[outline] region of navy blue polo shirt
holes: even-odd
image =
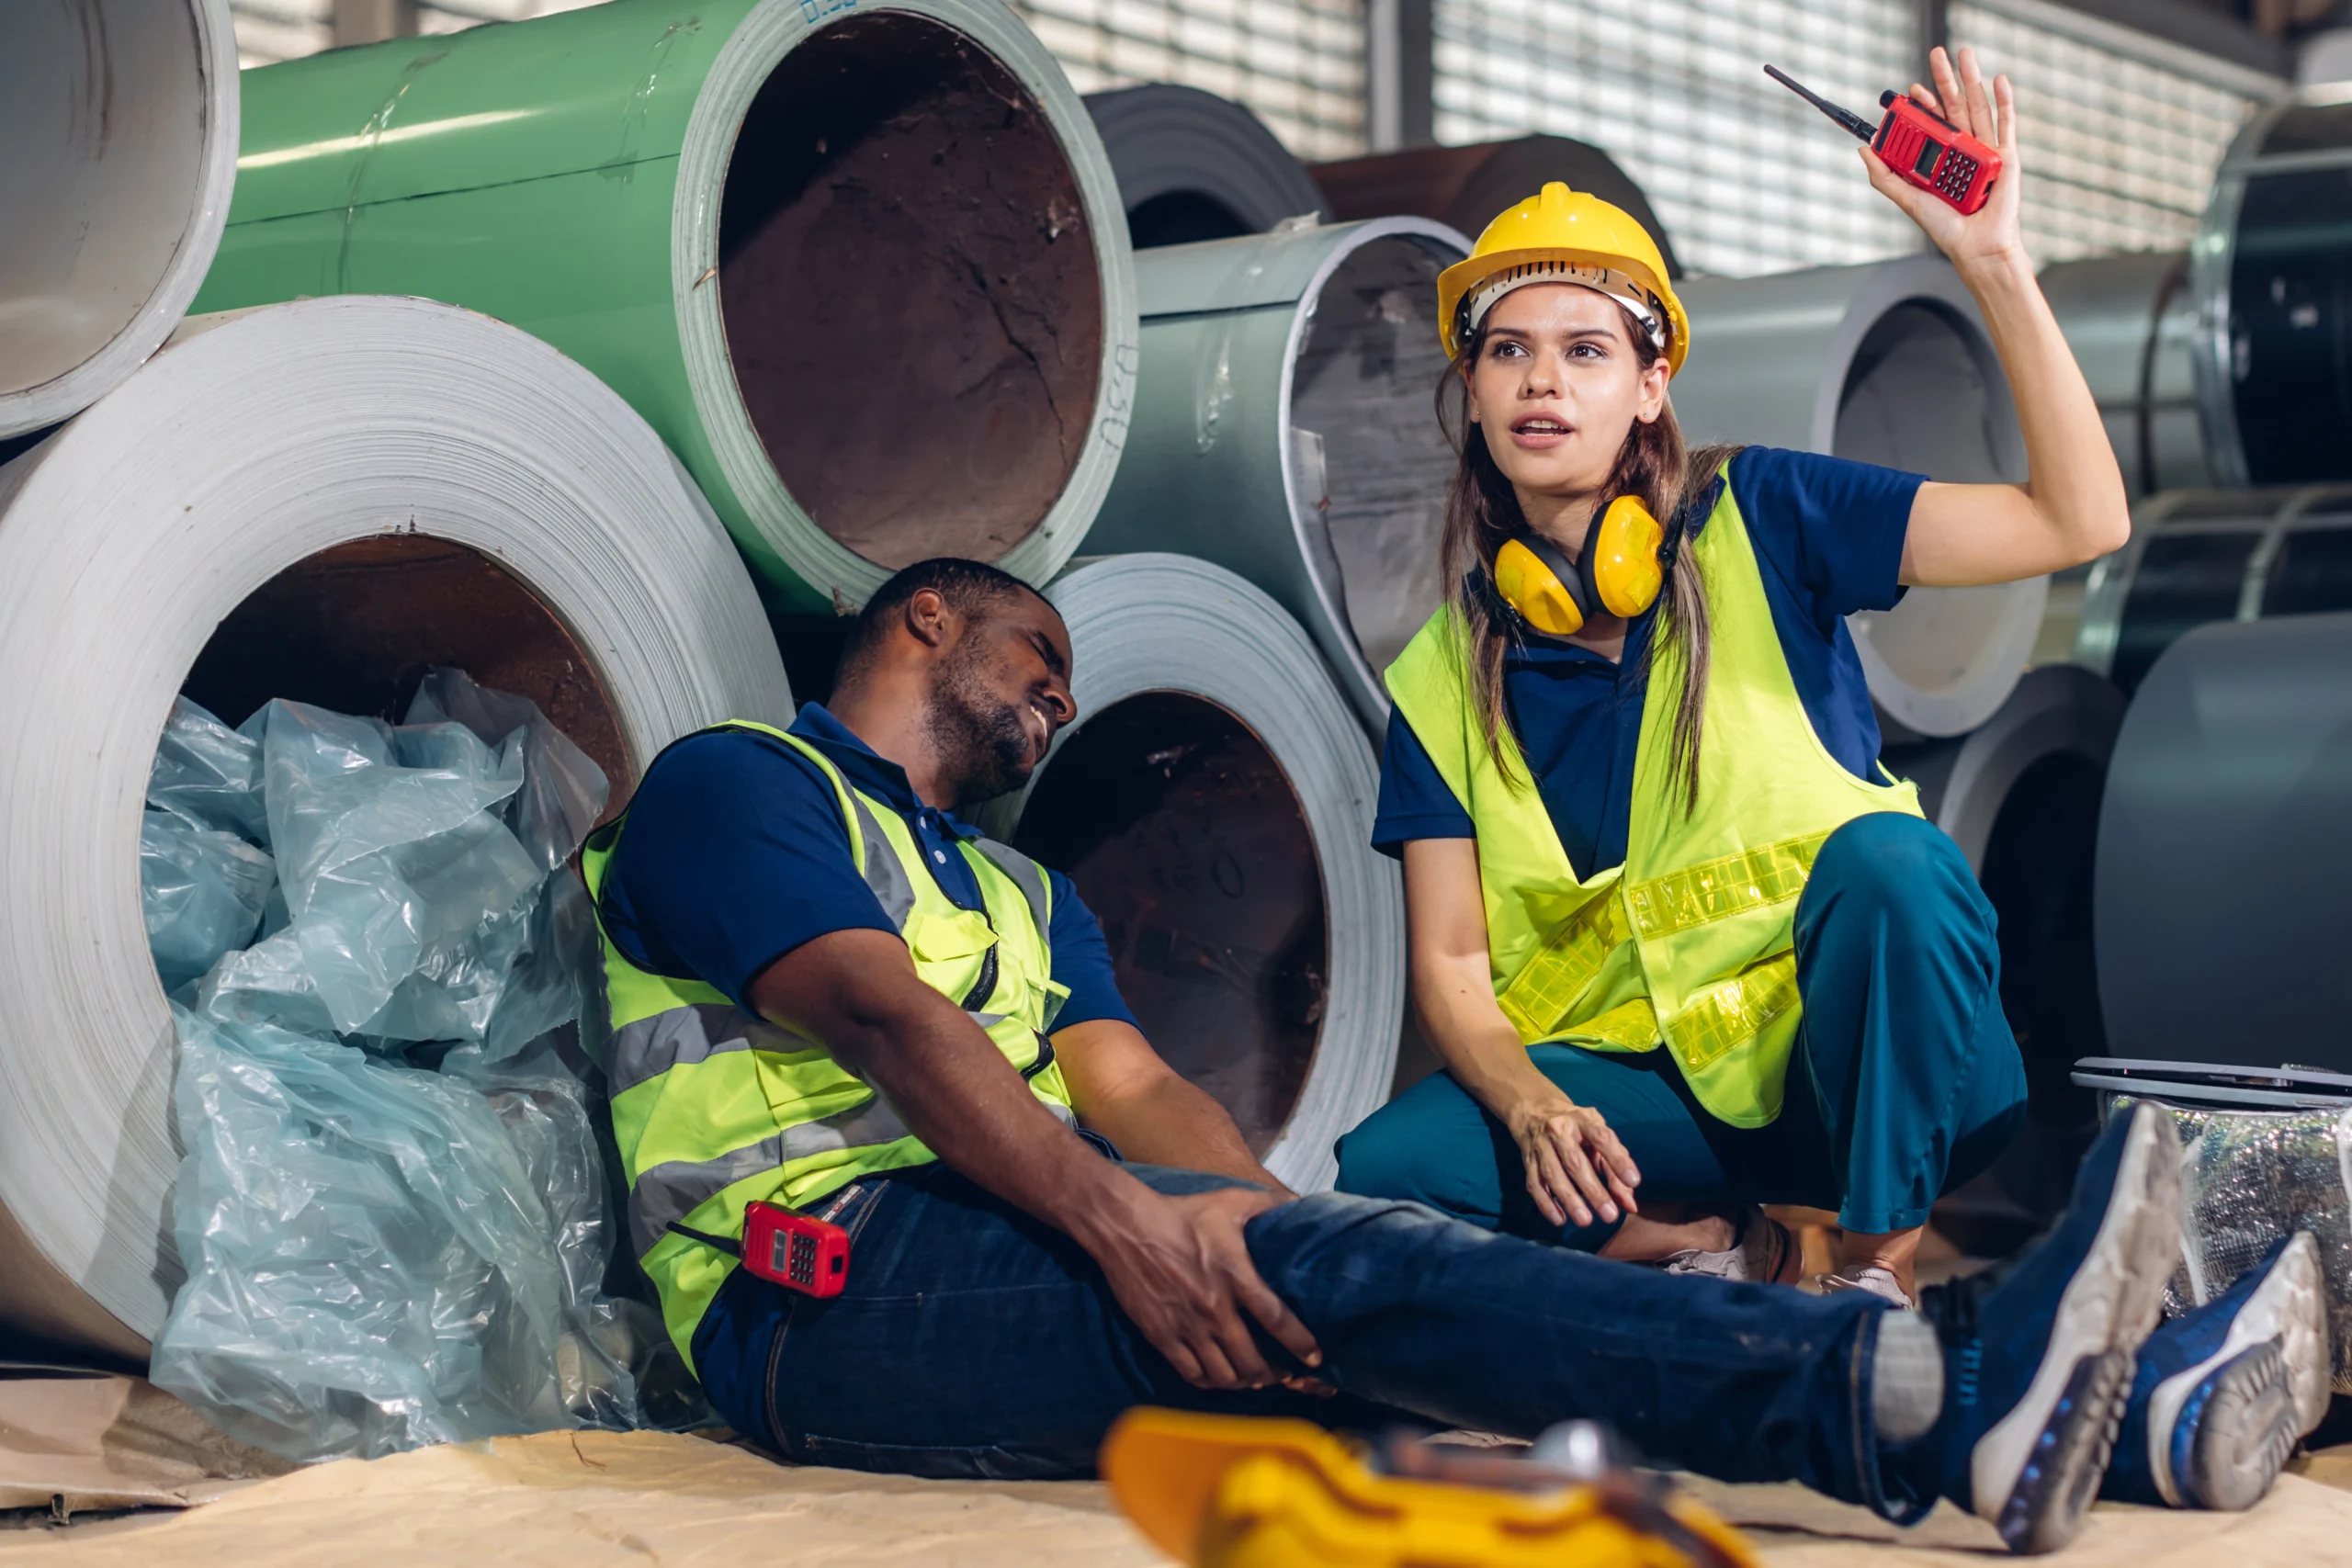
[[[845,929],[897,930],[857,870],[837,795],[816,765],[794,748],[765,734],[729,730],[693,736],[666,750],[648,771],[628,807],[627,826],[608,867],[600,902],[606,932],[630,964],[667,977],[700,979],[750,1011],[749,987],[774,962],[817,937]],[[954,844],[978,837],[978,829],[919,800],[900,765],[882,758],[820,705],[808,704],[789,728],[839,769],[851,785],[899,813],[941,890],[962,908],[981,909],[983,903],[976,874]],[[1110,957],[1098,923],[1066,876],[1050,870],[1052,976],[1071,992],[1056,1018],[1056,1030],[1102,1018],[1135,1022],[1116,987]]]
[[[1859,777],[1871,778],[1882,741],[1861,667],[1844,617],[1858,611],[1891,609],[1903,594],[1898,574],[1913,500],[1925,477],[1819,455],[1748,447],[1731,464],[1730,485],[1752,542],[1779,639],[1806,715],[1828,752]],[[1635,754],[1643,709],[1642,656],[1655,616],[1654,609],[1630,624],[1621,663],[1582,648],[1534,641],[1506,654],[1505,700],[1541,797],[1579,878],[1622,863],[1626,851]],[[1411,839],[1475,838],[1473,824],[1400,712],[1391,712],[1373,845],[1395,857]]]

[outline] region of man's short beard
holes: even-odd
[[[955,806],[973,804],[1011,792],[1024,784],[1031,773],[1031,732],[1025,720],[1026,704],[1004,704],[987,691],[980,666],[980,641],[968,632],[935,671],[929,697],[926,728],[943,760],[956,794]]]

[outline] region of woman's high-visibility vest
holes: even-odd
[[[869,1086],[837,1062],[820,1042],[785,1031],[739,1009],[714,987],[655,975],[630,964],[605,933],[602,947],[611,1034],[605,1054],[613,1124],[629,1190],[628,1240],[660,1294],[670,1336],[691,1365],[693,1335],[713,1296],[736,1266],[748,1203],[763,1201],[799,1209],[861,1178],[935,1159]],[[988,839],[958,845],[981,886],[985,911],[962,909],[938,886],[910,830],[894,809],[856,791],[813,745],[770,726],[740,721],[715,728],[757,731],[788,744],[808,758],[832,784],[858,869],[907,943],[920,980],[956,1002],[982,1027],[1043,1103],[1071,1123],[1070,1098],[1046,1037],[1067,989],[1051,979],[1049,879],[1034,861]],[[599,895],[627,814],[591,837],[582,864],[592,897]]]
[[[1914,785],[1858,779],[1822,746],[1803,706],[1782,653],[1746,526],[1727,481],[1704,526],[1689,541],[1706,583],[1712,648],[1695,811],[1668,780],[1670,736],[1683,674],[1679,649],[1661,649],[1648,680],[1636,755],[1626,858],[1622,865],[1577,879],[1512,736],[1502,736],[1510,775],[1495,764],[1470,695],[1465,624],[1451,605],[1430,619],[1385,673],[1389,692],[1475,826],[1493,984],[1503,1011],[1526,1043],[1565,1041],[1597,1049],[1638,1052],[1667,1045],[1702,1106],[1731,1125],[1759,1127],[1777,1117],[1801,1013],[1792,940],[1794,909],[1820,846],[1839,825],[1871,811],[1921,815]]]

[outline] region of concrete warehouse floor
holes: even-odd
[[[697,1438],[653,1434],[556,1433],[320,1466],[257,1483],[183,1513],[96,1519],[85,1524],[0,1534],[0,1555],[27,1568],[309,1568],[343,1563],[540,1563],[582,1568],[610,1562],[724,1565],[916,1562],[969,1568],[1122,1568],[1166,1562],[1126,1526],[1098,1483],[937,1483],[775,1464],[742,1449]],[[2308,1473],[2282,1477],[2266,1502],[2245,1515],[2177,1513],[2102,1504],[2075,1544],[2050,1562],[2141,1568],[2337,1561],[2352,1529],[2351,1451],[2337,1450],[2301,1462]],[[1980,1562],[2001,1554],[1989,1526],[1945,1507],[1911,1533],[1794,1487],[1692,1484],[1696,1494],[1749,1533],[1767,1562],[1790,1567]]]

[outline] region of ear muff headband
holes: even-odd
[[[1599,609],[1622,617],[1637,616],[1655,604],[1663,587],[1663,528],[1638,498],[1627,494],[1612,501],[1595,525],[1578,560],[1572,565],[1551,543],[1532,536],[1507,541],[1497,555],[1494,581],[1498,593],[1533,629],[1553,637],[1575,636]]]

